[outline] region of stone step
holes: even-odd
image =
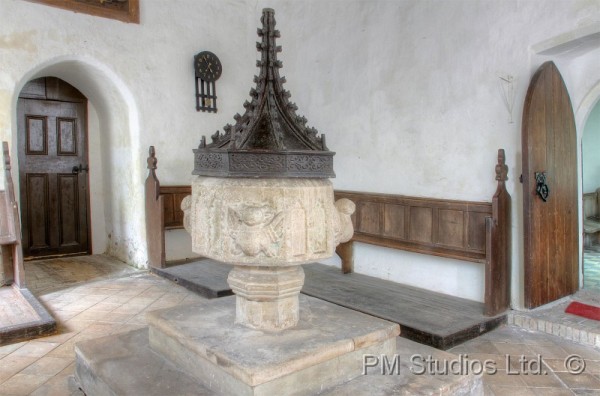
[[[523,328],[529,330],[543,332],[557,336],[576,343],[590,347],[600,348],[600,328],[598,321],[578,316],[564,312],[570,303],[575,301],[595,306],[600,306],[600,292],[593,289],[583,289],[574,294],[532,310],[526,311],[511,311],[508,317],[508,324]]]
[[[170,362],[152,351],[148,342],[148,328],[128,332],[85,341],[78,343],[75,348],[76,358],[76,367],[75,372],[76,380],[87,396],[132,395],[160,396],[171,395],[214,395],[214,393],[197,382]]]
[[[307,296],[300,296],[300,320],[297,326],[284,331],[274,332],[250,329],[235,323],[236,297],[232,296],[192,305],[182,306],[150,312],[146,318],[150,329],[149,334],[151,348],[170,360],[200,382],[222,394],[249,395],[311,395],[321,390],[350,380],[361,375],[363,355],[393,355],[396,347],[396,338],[400,332],[399,325]]]
[[[148,328],[81,342],[76,345],[76,380],[87,396],[103,395],[135,396],[144,395],[153,396],[182,395],[214,396],[218,394],[196,382],[192,378],[176,368],[172,363],[150,349],[148,339]],[[395,355],[399,357],[397,368],[393,367],[393,359],[386,362],[381,361],[369,370],[367,375],[362,375],[344,384],[317,392],[314,394],[332,396],[386,396],[391,394],[404,395],[483,395],[482,377],[473,375],[443,375],[415,374],[411,372],[410,356],[429,356],[439,361],[450,361],[458,359],[455,355],[402,338],[398,337]]]
[[[210,395],[214,394],[227,395],[308,395],[317,394],[338,395],[437,394],[441,395],[482,394],[481,377],[473,375],[419,375],[412,373],[410,357],[415,354],[443,361],[457,359],[455,355],[397,337],[397,325],[306,296],[301,296],[301,321],[296,328],[280,332],[269,333],[247,329],[233,323],[235,297],[212,300],[199,305],[183,306],[151,312],[148,316],[149,328],[82,342],[76,345],[76,378],[86,395]],[[365,360],[372,363],[376,360],[366,375],[362,375]]]

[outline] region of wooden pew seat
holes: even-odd
[[[505,163],[504,150],[499,149],[496,169],[497,190],[490,202],[459,201],[351,191],[335,191],[335,199],[348,198],[356,204],[356,211],[352,216],[355,233],[352,240],[337,247],[336,251],[342,260],[342,272],[353,273],[353,242],[359,242],[419,253],[479,263],[485,266],[485,315],[494,316],[506,311],[510,307],[511,209],[511,198],[505,187],[508,169]],[[191,193],[191,186],[161,186],[155,173],[157,163],[154,147],[150,146],[148,164],[149,174],[146,180],[146,226],[150,268],[165,268],[165,229],[183,228],[183,214],[179,206],[183,198]]]

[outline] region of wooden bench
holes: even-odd
[[[501,148],[498,152],[498,163],[496,167],[497,190],[490,202],[480,202],[460,201],[347,191],[335,191],[335,199],[348,198],[355,202],[357,209],[352,218],[355,230],[352,240],[338,246],[336,250],[342,261],[342,271],[347,274],[353,271],[353,257],[354,243],[359,242],[425,254],[479,263],[485,266],[485,314],[491,316],[504,312],[510,306],[510,285],[511,199],[506,189],[507,171],[504,152]],[[165,268],[165,229],[182,228],[183,215],[179,206],[183,198],[191,193],[191,186],[161,186],[155,174],[157,162],[154,149],[150,147],[148,162],[149,173],[146,183],[146,203],[147,235],[150,267]]]
[[[3,142],[4,170],[4,191],[0,191],[0,243],[2,254],[0,265],[0,345],[54,333],[56,329],[56,322],[41,303],[37,299],[26,287],[21,240],[21,231],[18,207],[15,197],[8,146],[8,142]]]
[[[584,242],[584,248],[591,248],[600,243],[599,236],[600,238],[600,210],[599,206],[600,188],[595,191],[596,192],[583,194],[583,220]]]
[[[4,181],[5,187],[4,191],[0,191],[0,244],[2,251],[2,259],[0,265],[0,286],[14,284],[21,288],[25,288],[25,281],[23,263],[23,257],[21,243],[21,233],[20,220],[17,203],[15,199],[14,188],[11,173],[11,167],[8,146],[8,142],[3,142],[4,172]]]

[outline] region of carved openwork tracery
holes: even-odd
[[[261,52],[261,59],[256,63],[260,73],[253,78],[257,87],[250,89],[250,100],[244,103],[245,112],[234,116],[235,124],[229,124],[209,137],[212,143],[207,144],[206,139],[202,138],[198,149],[194,150],[195,160],[194,174],[207,176],[230,177],[295,177],[324,178],[335,177],[333,170],[333,153],[327,149],[325,136],[319,134],[315,128],[307,126],[307,119],[297,114],[297,105],[290,101],[291,93],[283,88],[286,79],[278,74],[283,63],[276,58],[282,47],[276,44],[276,39],[280,37],[280,32],[275,27],[274,10],[265,8],[261,20],[263,26],[256,31],[261,39],[257,44],[257,50]]]

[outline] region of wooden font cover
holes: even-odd
[[[207,144],[204,136],[198,148],[194,150],[195,162],[193,174],[205,176],[228,177],[250,177],[273,178],[285,177],[324,178],[336,177],[333,171],[333,153],[327,149],[324,135],[317,136],[319,132],[314,128],[306,126],[307,119],[296,114],[297,106],[289,100],[291,94],[283,88],[285,77],[280,77],[279,73],[282,63],[277,58],[277,52],[281,52],[281,47],[276,45],[276,39],[281,33],[275,29],[274,9],[265,8],[261,19],[263,27],[258,29],[258,35],[261,39],[256,48],[261,52],[261,60],[256,62],[261,71],[254,79],[257,87],[250,90],[251,101],[243,103],[246,110],[243,115],[235,114],[236,125],[225,125],[223,134],[218,131],[211,136],[212,143]]]

